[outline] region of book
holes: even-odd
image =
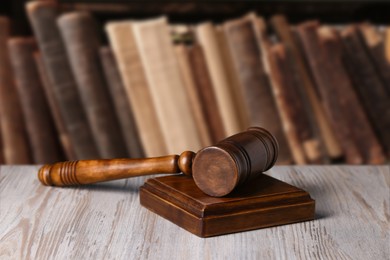
[[[91,130],[101,158],[110,158],[127,157],[128,155],[116,113],[115,113],[103,73],[98,51],[101,45],[100,37],[97,25],[92,15],[86,12],[70,12],[60,16],[57,21],[70,63],[71,67],[86,114]]]
[[[35,62],[37,67],[42,84],[48,103],[49,107],[49,111],[51,114],[55,124],[59,140],[61,144],[63,152],[67,160],[77,160],[77,156],[73,145],[70,138],[69,132],[68,132],[63,118],[59,108],[58,103],[55,98],[54,90],[49,78],[40,52],[36,51],[34,55]]]
[[[228,79],[228,72],[224,63],[223,54],[218,40],[218,36],[215,28],[213,24],[209,22],[205,22],[195,26],[196,38],[197,43],[203,47],[206,62],[216,97],[217,102],[224,126],[225,131],[227,136],[237,133],[245,129],[245,126],[241,125],[241,121],[239,118],[239,114],[233,88]]]
[[[189,103],[187,104],[190,106],[191,112],[194,116],[195,124],[199,135],[201,140],[202,147],[213,145],[212,144],[210,133],[202,106],[193,72],[191,66],[189,55],[189,51],[187,47],[183,44],[175,44],[175,52],[178,62],[179,67],[186,92]]]
[[[195,42],[192,46],[188,47],[188,52],[191,69],[194,75],[195,84],[199,97],[205,118],[210,133],[210,137],[213,143],[216,143],[226,137],[226,134],[221,115],[216,99],[216,93],[215,93],[207,66],[202,46],[196,43]]]
[[[119,70],[125,87],[126,92],[131,104],[143,148],[147,157],[167,155],[167,147],[164,140],[155,107],[153,103],[149,87],[135,40],[131,21],[121,21],[119,22],[110,22],[106,24],[106,29],[112,50],[117,61]]]
[[[168,23],[165,17],[158,18],[135,22],[132,25],[137,46],[145,73],[162,132],[167,147],[168,153],[175,154],[188,150],[196,151],[202,148],[201,141],[198,134],[194,118],[190,108],[188,98],[183,85],[183,81],[179,70],[179,66],[174,51],[174,47],[170,37]]]
[[[301,39],[317,85],[324,105],[327,113],[332,120],[333,126],[339,130],[336,133],[344,151],[347,163],[351,164],[364,163],[379,163],[383,161],[382,152],[380,147],[369,124],[366,116],[360,105],[352,84],[351,80],[348,75],[342,60],[342,47],[340,38],[335,29],[324,26],[320,28],[317,22],[311,21],[302,24],[298,26],[297,31]]]
[[[119,121],[126,146],[131,158],[142,158],[144,154],[142,146],[134,117],[130,103],[130,101],[127,96],[123,82],[121,78],[116,60],[112,51],[109,46],[104,46],[99,49],[100,57],[104,69],[104,73],[111,96],[112,100],[114,100],[114,106],[119,119]]]
[[[364,43],[363,37],[360,32],[358,26],[350,25],[343,30],[341,34],[344,47],[344,60],[357,93],[371,123],[379,139],[388,153],[390,152],[390,96],[386,89],[385,83],[373,61],[368,52],[368,47]]]
[[[26,129],[28,134],[31,151],[34,163],[40,164],[57,162],[63,159],[62,151],[52,117],[51,116],[48,104],[34,59],[33,55],[37,48],[35,39],[23,37],[13,37],[8,40],[8,48],[12,67],[14,72],[16,89],[17,89],[21,103],[21,107],[24,115]]]
[[[385,41],[383,33],[378,30],[375,26],[367,23],[359,24],[359,31],[364,39],[365,44],[368,48],[367,50],[374,65],[384,83],[386,91],[390,96],[390,60],[386,59],[386,54]]]
[[[4,158],[4,162],[7,164],[25,164],[32,163],[32,159],[27,134],[25,128],[24,118],[19,98],[14,81],[14,77],[9,56],[7,42],[10,36],[10,20],[6,17],[0,15],[0,96],[0,120],[2,143],[2,150]]]
[[[291,61],[290,63],[294,70],[295,78],[298,78],[297,90],[299,94],[299,98],[304,106],[304,113],[308,119],[309,123],[307,131],[312,135],[315,140],[313,149],[310,149],[316,154],[320,156],[318,157],[308,155],[310,161],[318,163],[326,161],[328,156],[333,159],[342,157],[342,150],[335,137],[334,130],[331,126],[329,121],[321,105],[320,101],[316,92],[316,88],[310,74],[297,38],[294,33],[294,29],[288,22],[285,16],[281,15],[276,15],[271,18],[270,23],[278,38],[284,45],[291,57]]]
[[[270,69],[273,80],[274,95],[282,120],[282,124],[285,131],[292,155],[295,163],[301,165],[310,162],[315,162],[319,160],[321,155],[318,150],[318,142],[312,135],[310,131],[309,121],[305,111],[301,97],[299,95],[299,83],[295,77],[295,72],[291,65],[291,54],[284,44],[278,43],[271,47],[268,54],[270,62]]]
[[[291,162],[291,155],[286,141],[286,137],[283,131],[280,115],[279,115],[271,87],[271,83],[264,67],[261,51],[256,36],[255,30],[251,19],[247,17],[243,18],[229,21],[224,24],[224,29],[226,33],[229,49],[231,53],[235,67],[238,72],[238,77],[240,81],[241,90],[246,102],[246,108],[251,125],[264,127],[274,134],[279,143],[280,148],[278,162],[282,164]]]
[[[33,1],[26,4],[27,13],[42,56],[53,91],[72,143],[78,159],[92,159],[100,156],[91,131],[78,91],[76,82],[70,66],[65,47],[56,22],[58,12],[56,3],[44,1]]]

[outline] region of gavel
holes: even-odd
[[[215,145],[204,148],[197,152],[185,151],[180,155],[172,155],[160,157],[139,159],[111,159],[66,161],[42,166],[38,173],[38,177],[42,184],[54,186],[67,186],[89,184],[132,177],[162,173],[169,174],[181,172],[188,176],[192,176],[197,187],[209,196],[222,197],[233,191],[236,187],[241,186],[253,179],[263,172],[271,168],[276,163],[278,152],[278,144],[274,136],[262,127],[251,127],[247,131],[236,134],[221,141]]]

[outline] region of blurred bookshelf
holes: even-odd
[[[278,138],[281,148],[279,164],[321,164],[336,163],[359,164],[383,164],[389,161],[389,135],[384,131],[389,125],[389,102],[390,68],[389,25],[390,1],[224,1],[168,0],[124,1],[81,1],[59,0],[35,1],[17,0],[0,3],[0,15],[8,17],[11,30],[4,43],[9,49],[12,67],[24,114],[31,112],[24,103],[35,102],[33,97],[23,94],[23,80],[17,79],[19,75],[36,79],[38,88],[45,84],[43,74],[47,74],[49,88],[55,88],[49,110],[60,99],[58,113],[62,120],[78,120],[74,125],[85,124],[78,136],[77,131],[67,137],[59,137],[62,147],[60,159],[74,159],[157,156],[189,149],[197,150],[253,124],[271,128]],[[65,74],[69,85],[73,85],[74,105],[65,104],[59,89]],[[135,74],[151,93],[135,97],[131,90]],[[61,55],[62,63],[54,63],[53,50],[47,50],[47,30],[60,47],[54,52]],[[30,1],[51,3],[45,7],[52,17],[45,22],[39,6],[26,8]],[[20,63],[27,68],[28,55],[34,56],[37,68],[35,74],[25,75]],[[17,163],[44,163],[53,161],[37,160],[34,156],[34,140],[29,144],[30,158]],[[134,32],[121,34],[121,21],[126,21]],[[142,102],[153,105],[155,112],[146,115]],[[128,63],[134,56],[122,57],[136,50],[134,65]],[[35,116],[24,116],[24,124],[29,125]],[[65,122],[63,128],[65,132],[75,130]],[[18,48],[25,50],[27,56],[18,56]],[[175,141],[181,135],[191,133],[190,137]],[[223,125],[225,135],[219,130],[216,121]],[[169,73],[172,80],[158,76]],[[124,142],[132,152],[125,153]],[[103,125],[111,137],[104,136]],[[182,130],[170,131],[169,125]],[[127,109],[123,97],[130,100]],[[34,44],[26,37],[36,37]],[[187,123],[177,122],[176,118],[182,118]],[[6,137],[13,131],[4,129]],[[151,133],[159,127],[162,133]],[[161,31],[171,33],[168,38]],[[74,114],[67,114],[71,106]],[[143,67],[138,72],[133,66]],[[75,113],[77,107],[84,112]],[[123,41],[132,42],[128,47]],[[27,128],[28,132],[40,131]],[[210,107],[217,104],[219,110]],[[176,108],[168,105],[178,103]],[[81,148],[79,152],[69,150]],[[174,110],[175,116],[168,115]]]

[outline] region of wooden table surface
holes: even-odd
[[[390,259],[390,229],[390,177],[389,166],[308,166],[304,167],[292,166],[275,167],[267,173],[273,176],[308,191],[316,201],[316,220],[312,221],[203,239],[184,230],[140,206],[138,191],[146,177],[115,181],[79,188],[55,188],[42,186],[36,178],[38,166],[1,166],[0,171],[0,259],[247,259]]]

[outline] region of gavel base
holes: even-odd
[[[176,175],[154,178],[147,180],[140,190],[140,201],[143,206],[192,233],[201,237],[207,237],[268,227],[310,220],[314,219],[315,202],[308,193],[298,188],[273,178],[262,173],[258,178],[240,190],[221,198],[211,197],[205,194],[197,187],[192,179],[183,175]]]

